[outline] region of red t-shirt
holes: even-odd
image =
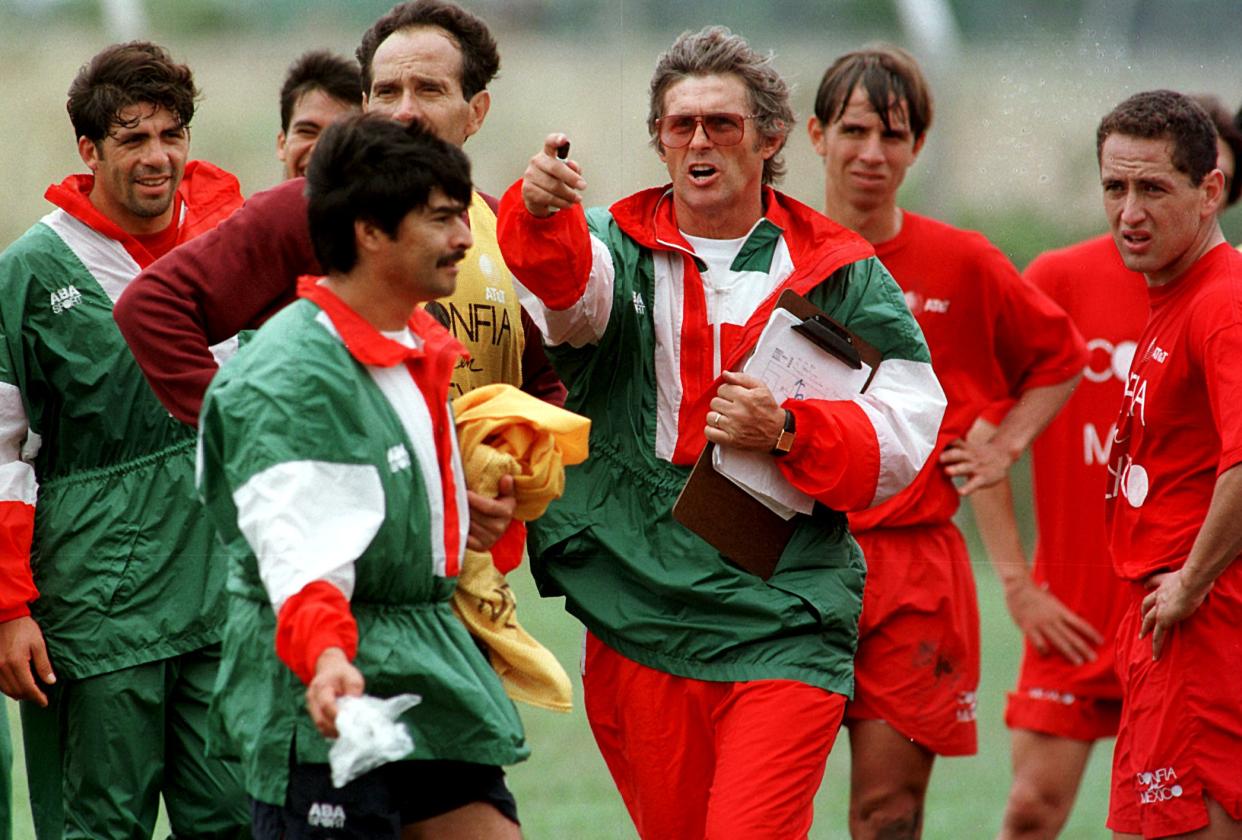
[[[1124,588],[1112,569],[1104,524],[1104,498],[1109,448],[1134,348],[1148,317],[1148,298],[1144,276],[1126,269],[1109,234],[1039,256],[1024,272],[1023,278],[1043,291],[1067,312],[1087,342],[1088,360],[1073,395],[1033,445],[1034,500],[1039,530],[1032,577],[1110,640],[1125,610]],[[1061,657],[1026,659],[1022,683],[1054,686],[1081,695],[1119,697],[1111,642],[1103,644],[1095,661],[1071,669]],[[1042,678],[1048,669],[1059,675],[1056,683]]]
[[[1200,258],[1185,274],[1165,286],[1148,289],[1152,315],[1138,342],[1138,353],[1130,369],[1109,464],[1106,503],[1107,524],[1114,566],[1120,577],[1138,581],[1157,571],[1181,568],[1204,521],[1218,475],[1242,461],[1242,296],[1242,255],[1224,242]]]
[[[876,246],[876,253],[904,291],[909,306],[925,334],[934,369],[947,396],[948,404],[934,452],[910,487],[879,507],[850,517],[851,529],[857,532],[876,527],[899,527],[947,521],[960,504],[956,489],[937,461],[946,444],[964,435],[985,407],[1035,387],[1060,383],[1076,375],[1086,360],[1081,338],[1066,314],[1042,293],[1022,280],[1010,261],[980,233],[961,230],[929,218],[905,211],[901,231],[895,238]]]
[[[163,230],[150,234],[135,234],[134,238],[149,252],[152,258],[158,259],[167,253],[178,244],[182,206],[182,202],[178,196],[174,204],[171,222]]]

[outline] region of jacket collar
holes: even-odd
[[[803,296],[844,265],[874,256],[875,250],[864,238],[804,204],[765,185],[763,191],[764,222],[752,229],[750,237],[771,235],[769,225],[776,228],[784,238],[795,267],[792,273],[758,308],[744,327],[740,342],[733,358],[723,360],[726,368],[735,364],[753,344],[782,292],[790,288]],[[643,247],[658,251],[681,251],[691,258],[693,252],[681,233],[676,221],[671,184],[641,191],[621,200],[610,207],[610,213],[622,231]]]
[[[182,242],[212,227],[242,202],[239,184],[233,175],[203,161],[189,161],[174,199],[173,220],[179,227],[177,242]],[[137,238],[124,231],[90,202],[89,195],[95,183],[94,174],[75,174],[67,177],[59,184],[50,185],[44,195],[45,199],[95,231],[121,244],[140,267],[145,268],[155,260]]]
[[[328,288],[311,278],[299,278],[298,294],[316,304],[329,318],[352,356],[362,364],[383,367],[391,367],[403,362],[427,359],[434,363],[445,360],[450,361],[449,374],[459,357],[468,355],[465,347],[420,306],[415,308],[407,324],[411,331],[421,339],[421,347],[409,347],[384,335],[358,314]]]

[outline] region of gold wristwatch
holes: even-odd
[[[793,413],[789,409],[785,409],[785,416],[783,428],[771,452],[772,456],[779,457],[785,455],[790,451],[793,445],[795,436],[795,421]]]

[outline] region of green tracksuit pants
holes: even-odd
[[[170,658],[80,680],[63,680],[48,691],[49,705],[45,710],[30,702],[22,703],[23,733],[33,816],[38,840],[149,840],[158,816],[159,800],[162,794],[175,838],[248,838],[250,816],[237,765],[205,756],[206,717],[220,655],[219,645]]]

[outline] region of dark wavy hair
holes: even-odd
[[[1116,134],[1143,139],[1169,140],[1173,145],[1171,163],[1176,170],[1187,175],[1193,186],[1199,186],[1207,174],[1216,168],[1217,150],[1217,131],[1211,118],[1203,108],[1190,97],[1170,90],[1155,90],[1135,94],[1123,101],[1103,118],[1097,130],[1097,163],[1101,161],[1103,145],[1109,136]]]
[[[395,236],[402,220],[411,211],[426,205],[433,189],[440,188],[449,199],[468,206],[472,196],[470,165],[464,151],[435,137],[416,120],[406,127],[383,116],[358,114],[332,124],[320,137],[307,172],[307,187],[309,231],[318,260],[325,271],[349,272],[357,262],[354,222],[361,219],[373,223],[390,236]]]
[[[455,41],[461,53],[462,65],[460,84],[464,98],[468,100],[484,89],[498,75],[500,60],[497,45],[485,23],[478,17],[453,4],[439,0],[415,0],[398,4],[374,23],[364,34],[356,53],[361,70],[363,91],[369,93],[373,81],[372,66],[375,53],[384,40],[397,31],[417,27],[437,27],[448,33]]]
[[[280,91],[280,105],[281,131],[287,132],[294,107],[302,96],[314,90],[321,90],[331,98],[356,107],[361,103],[360,68],[354,60],[325,50],[313,50],[302,54],[290,65]]]
[[[77,138],[85,137],[98,145],[117,126],[126,125],[119,116],[122,110],[134,104],[146,103],[165,108],[177,117],[182,127],[189,128],[199,94],[188,66],[174,62],[165,48],[146,41],[135,41],[108,46],[79,70],[68,90],[67,110]]]

